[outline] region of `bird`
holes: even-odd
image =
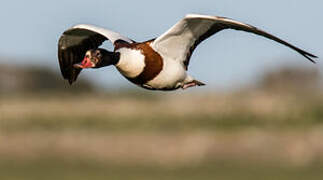
[[[195,14],[188,14],[174,25],[167,31],[158,37],[153,39],[141,42],[137,42],[116,32],[95,25],[83,24],[76,25],[67,30],[60,36],[58,44],[58,57],[60,68],[63,78],[67,80],[71,84],[75,82],[82,69],[91,68],[100,68],[108,66],[115,66],[122,75],[131,82],[140,87],[150,90],[155,90],[168,91],[180,89],[185,89],[206,84],[191,77],[187,72],[192,54],[198,45],[205,40],[215,34],[223,30],[230,29],[247,32],[262,36],[286,46],[297,52],[311,62],[316,63],[314,59],[318,57],[299,48],[281,39],[258,28],[226,17]],[[113,45],[115,50],[111,51],[106,49],[100,48],[103,42],[109,40]]]

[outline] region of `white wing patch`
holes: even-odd
[[[198,15],[187,15],[186,17],[177,23],[171,28],[153,42],[152,47],[154,50],[165,56],[174,60],[181,61],[185,61],[187,54],[194,43],[198,38],[209,30],[215,22],[214,21],[211,16],[204,16],[206,17]],[[197,17],[196,21],[187,21],[191,18],[196,18]]]
[[[132,43],[132,40],[126,37],[125,37],[118,33],[104,28],[92,25],[85,24],[81,24],[72,27],[71,30],[74,29],[83,29],[87,30],[92,31],[95,33],[96,33],[100,34],[104,36],[108,39],[113,43],[117,40],[121,39],[129,43]]]

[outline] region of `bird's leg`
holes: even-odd
[[[196,84],[192,82],[191,83],[187,83],[182,86],[183,91],[184,90],[188,88],[196,86]]]

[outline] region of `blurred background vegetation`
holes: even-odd
[[[294,66],[286,66],[264,70],[255,83],[238,87],[228,92],[205,88],[206,92],[198,93],[193,90],[172,92],[152,92],[134,87],[120,91],[100,88],[89,80],[82,79],[72,86],[63,81],[59,73],[45,67],[29,66],[19,66],[0,64],[0,180],[68,179],[101,179],[186,179],[219,179],[223,180],[236,179],[323,179],[323,103],[321,74],[316,70]]]

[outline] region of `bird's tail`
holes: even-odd
[[[205,86],[206,84],[202,82],[195,80],[193,80],[193,84],[194,83],[198,86]]]

